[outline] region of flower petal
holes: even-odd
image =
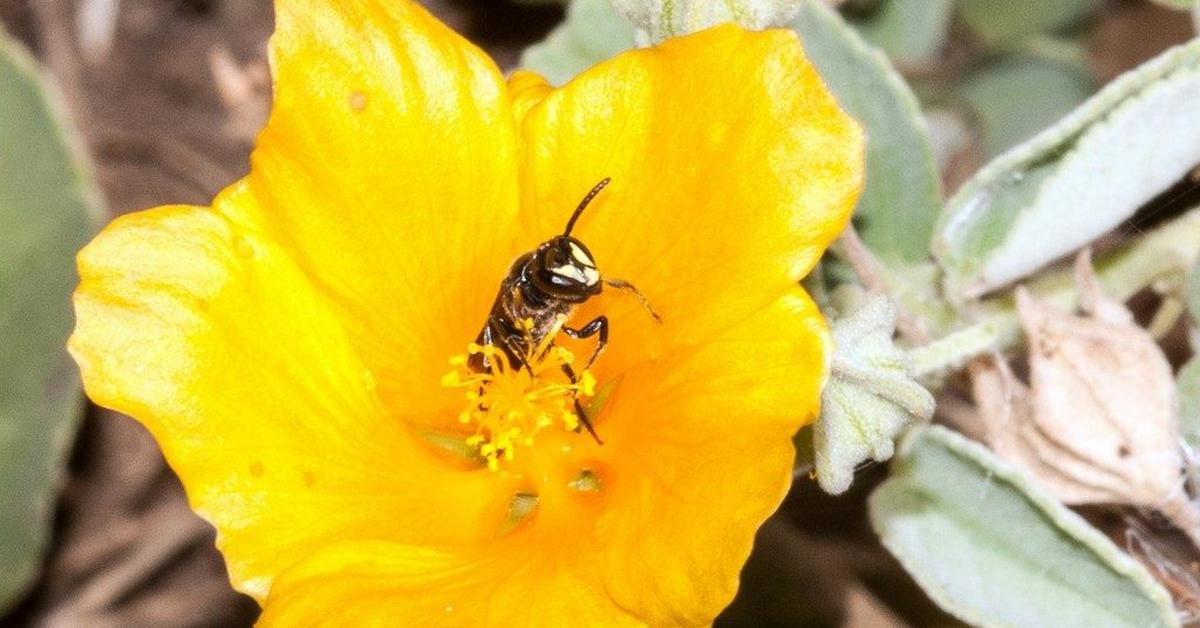
[[[508,81],[508,89],[513,108],[513,112],[516,120],[520,121],[532,107],[545,98],[554,89],[545,78],[534,72],[526,70],[518,70],[511,75]]]
[[[235,227],[217,213],[202,208],[166,207],[119,218],[79,254],[81,284],[74,299],[78,324],[68,347],[80,366],[88,395],[99,404],[134,416],[152,432],[184,484],[193,507],[216,526],[235,587],[262,599],[276,573],[333,540],[384,538],[413,543],[466,542],[494,532],[479,523],[501,519],[506,503],[490,501],[487,475],[451,469],[416,442],[410,432],[385,411],[337,319],[283,251],[262,234]]]
[[[614,396],[600,432],[607,440],[600,454],[613,475],[606,479],[604,513],[596,524],[596,540],[606,589],[619,604],[652,623],[698,624],[708,622],[732,600],[757,527],[777,508],[791,483],[794,452],[790,437],[819,412],[820,390],[827,376],[828,333],[816,305],[797,287],[790,294],[693,351],[642,366],[628,373]]]
[[[611,289],[581,312],[579,320],[604,312],[613,324],[613,345],[606,360],[616,373],[641,360],[666,354],[672,346],[701,341],[744,319],[786,293],[810,268],[846,223],[861,187],[863,172],[863,136],[858,126],[841,111],[805,56],[794,33],[783,31],[751,32],[729,25],[668,41],[655,48],[627,52],[584,73],[533,105],[528,87],[513,90],[527,95],[520,107],[528,110],[521,123],[522,199],[526,230],[543,238],[561,231],[570,212],[589,189],[606,176],[613,180],[580,220],[574,233],[590,247],[604,275],[633,281],[663,316],[664,325],[654,325],[635,299]]]
[[[362,627],[421,626],[598,626],[613,627],[645,625],[612,603],[593,579],[585,579],[538,561],[537,554],[519,553],[516,545],[485,558],[427,548],[385,543],[358,543],[331,547],[283,575],[267,600],[259,625],[268,628],[311,626],[317,617],[335,618],[338,625]]]
[[[480,330],[502,277],[516,255],[516,138],[504,82],[491,59],[409,0],[277,0],[276,33],[270,43],[276,95],[270,121],[258,140],[249,180],[253,198],[223,209],[238,221],[260,225],[286,247],[315,285],[338,304],[354,345],[378,380],[381,394],[398,414],[429,413],[428,406],[459,409],[460,396],[437,386],[450,355],[462,352]]]

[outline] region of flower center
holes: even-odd
[[[551,332],[539,340],[532,337],[533,321],[524,321],[521,326],[527,332],[520,364],[515,361],[499,346],[470,343],[467,353],[450,358],[453,369],[442,378],[443,386],[465,389],[466,406],[459,416],[459,422],[474,427],[474,433],[466,439],[466,444],[477,452],[491,470],[498,470],[501,462],[513,460],[517,447],[532,445],[539,432],[557,427],[570,431],[578,430],[581,424],[576,402],[595,393],[596,380],[589,370],[580,371],[573,382],[562,367],[572,364],[575,356],[564,347],[554,345],[553,341],[563,323],[560,319]],[[472,356],[483,356],[485,368],[478,372],[471,367]]]

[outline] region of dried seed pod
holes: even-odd
[[[998,453],[1028,470],[1067,504],[1120,503],[1161,511],[1196,539],[1200,537],[1200,518],[1183,489],[1184,458],[1179,444],[1178,403],[1171,367],[1153,338],[1135,322],[1124,305],[1101,295],[1086,252],[1077,265],[1078,287],[1087,317],[1065,313],[1039,301],[1021,287],[1016,293],[1019,314],[1029,345],[1030,387],[1017,380],[1002,362],[973,368],[975,394],[988,429],[988,441]]]

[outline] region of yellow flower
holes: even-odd
[[[813,417],[827,369],[828,337],[820,314],[797,284],[846,221],[861,184],[862,138],[858,127],[839,110],[790,32],[751,33],[729,25],[620,55],[556,90],[528,72],[505,81],[489,58],[409,1],[279,0],[271,55],[276,87],[273,113],[253,155],[251,173],[216,197],[211,208],[165,206],[118,219],[81,253],[76,330],[70,345],[94,401],[136,417],[154,434],[197,511],[216,526],[234,586],[264,603],[264,625],[697,625],[709,623],[731,599],[757,526],[776,508],[791,480],[792,434]],[[663,319],[657,323],[631,294],[610,288],[586,303],[567,324],[606,314],[612,326],[609,347],[575,385],[561,376],[560,361],[582,366],[594,343],[549,336],[562,349],[528,356],[531,367],[483,373],[463,367],[466,355],[514,258],[561,232],[580,197],[605,176],[613,180],[574,227],[604,275],[634,282]],[[576,400],[586,405],[602,444],[571,422]]]

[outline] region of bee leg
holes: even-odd
[[[649,312],[656,322],[662,323],[662,317],[653,307],[645,296],[631,283],[622,279],[609,279],[607,278],[603,280],[605,284],[618,289],[630,292],[635,296],[643,307]]]
[[[528,363],[525,358],[527,354],[526,341],[525,337],[514,335],[508,336],[501,336],[498,345],[505,353],[508,359],[508,364],[519,369],[525,369],[532,379],[534,375],[531,367]]]
[[[583,339],[588,338],[594,335],[598,335],[598,340],[597,345],[584,368],[584,370],[590,368],[593,363],[604,349],[608,341],[608,333],[609,329],[607,316],[601,315],[588,323],[580,329],[575,329],[563,327],[562,331],[572,338],[579,339]]]
[[[603,441],[599,437],[585,411],[577,398],[573,400],[574,404],[574,408],[582,424],[593,438],[597,444],[604,445]],[[569,364],[563,364],[561,368],[573,384],[577,382],[577,376],[575,372]]]

